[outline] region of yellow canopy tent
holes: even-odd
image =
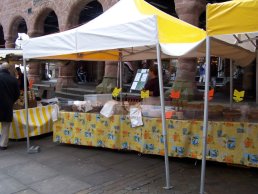
[[[203,136],[204,139],[203,144],[203,156],[206,156],[207,139],[208,121],[208,97],[209,77],[210,55],[210,37],[212,36],[225,41],[232,45],[237,45],[249,50],[254,53],[257,52],[257,47],[256,42],[258,34],[258,0],[234,0],[229,2],[210,4],[208,4],[206,11],[206,28],[207,32],[206,51],[206,62],[207,66],[206,70],[205,93],[204,121]],[[205,176],[206,157],[202,157],[202,167],[201,182],[200,193],[204,194]],[[232,96],[232,84],[231,86],[231,98]],[[256,94],[256,98],[258,98],[258,94]],[[258,76],[258,69],[256,73]],[[258,91],[258,88],[255,90]],[[232,71],[231,76],[232,78]]]
[[[258,32],[258,24],[257,20],[258,16],[258,0],[235,0],[223,3],[211,4],[207,6],[207,35],[210,36],[218,35],[233,34],[238,34],[242,33],[246,34],[249,33]]]

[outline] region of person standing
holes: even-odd
[[[6,63],[0,66],[0,89],[1,93],[0,98],[0,121],[2,126],[0,144],[0,149],[3,150],[7,149],[9,139],[9,130],[11,123],[13,119],[13,106],[16,100],[19,98],[20,92],[17,79],[11,75],[10,76],[10,72],[7,70],[9,69],[9,65],[10,64]]]
[[[20,67],[16,67],[16,70],[18,74],[18,81],[19,89],[23,91],[24,91],[24,75],[21,71]],[[27,78],[26,77],[27,81],[27,89],[29,87],[29,83]]]
[[[201,64],[203,65],[200,65],[199,70],[199,77],[200,75],[199,79],[200,84],[201,82],[205,82],[205,64]]]
[[[77,73],[77,75],[79,79],[79,81],[85,83],[86,81],[86,72],[84,70],[82,65],[78,68]]]
[[[160,96],[159,83],[158,74],[158,70],[157,65],[153,65],[149,68],[148,79],[148,80],[144,88],[144,90],[149,90],[150,97],[151,96],[157,97]]]

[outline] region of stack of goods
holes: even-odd
[[[258,109],[257,108],[250,110],[248,113],[248,120],[252,122],[258,122]]]
[[[225,121],[239,121],[241,117],[241,113],[239,109],[233,108],[227,108],[223,109],[223,114],[222,112]]]
[[[111,100],[112,100],[112,94],[86,94],[88,95],[84,95],[84,99],[85,101],[89,101],[91,102],[92,110],[89,112],[94,113],[99,113],[103,107],[105,103]]]
[[[92,106],[90,101],[74,101],[72,106],[72,110],[75,112],[88,112],[92,110]]]
[[[28,107],[31,108],[37,107],[37,103],[34,91],[28,91],[27,95],[28,93]]]
[[[183,110],[185,118],[187,119],[202,120],[204,115],[204,104],[202,103],[188,103],[184,108]],[[222,120],[222,113],[224,109],[224,107],[220,105],[210,105],[208,109],[209,120]]]
[[[23,91],[20,91],[20,95],[17,101],[15,102],[14,107],[15,110],[23,109],[25,108],[25,104],[24,93]],[[37,107],[37,103],[34,92],[33,91],[29,91],[27,92],[28,100],[28,108],[32,108]]]

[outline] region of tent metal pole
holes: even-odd
[[[166,182],[166,187],[165,185],[164,189],[171,189],[172,187],[170,184],[169,164],[168,152],[168,148],[167,135],[166,128],[165,111],[164,95],[163,86],[163,76],[162,69],[161,56],[161,52],[159,42],[156,46],[157,57],[158,67],[159,84],[160,92],[161,111],[162,115],[162,130],[164,142],[165,158],[165,164]]]
[[[120,75],[119,76],[120,80],[119,83],[120,81],[119,86],[122,90],[123,84],[122,85],[123,75],[123,69],[122,54],[120,50],[119,55],[119,73]],[[120,92],[120,100],[122,103],[122,92]]]
[[[258,45],[258,40],[256,39],[256,106],[258,103],[258,48],[257,43]],[[257,35],[256,37],[257,39],[258,38]]]
[[[200,194],[204,194],[205,182],[206,161],[207,140],[208,122],[208,100],[209,86],[210,68],[210,38],[211,37],[207,36],[206,41],[206,58],[205,81],[205,96],[204,107],[204,111],[203,130],[203,135],[202,139],[203,143],[202,160],[201,175],[201,181],[200,190]]]
[[[25,107],[26,119],[25,117],[26,121],[26,128],[27,144],[27,152],[29,152],[30,146],[29,134],[28,119],[28,96],[27,92],[28,94],[27,89],[27,78],[26,65],[26,61],[23,57],[24,74],[24,95]]]
[[[230,108],[232,108],[233,104],[233,62],[231,58],[230,60]]]
[[[28,106],[28,91],[27,78],[26,63],[26,59],[23,58],[24,72],[24,95],[25,105],[26,119],[25,117],[26,121],[26,128],[27,144],[27,153],[31,154],[40,152],[40,146],[30,146],[29,131],[29,123]]]
[[[117,81],[116,79],[117,83],[116,87],[119,88],[119,83],[120,69],[120,61],[118,61],[118,66],[116,74],[117,72]]]

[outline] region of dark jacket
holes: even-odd
[[[150,90],[148,91],[153,92],[153,96],[158,97],[156,96],[160,96],[159,84],[159,80],[157,76],[156,78],[155,78],[148,80],[144,88],[144,90]]]
[[[24,90],[24,74],[22,73],[18,73],[18,82],[19,88],[20,90]],[[27,78],[26,82],[27,80],[27,91],[29,88],[29,82]]]
[[[2,69],[4,70],[0,70],[0,122],[11,122],[13,118],[13,106],[15,102],[19,97],[20,93],[17,79],[15,77],[11,76],[8,70]]]

